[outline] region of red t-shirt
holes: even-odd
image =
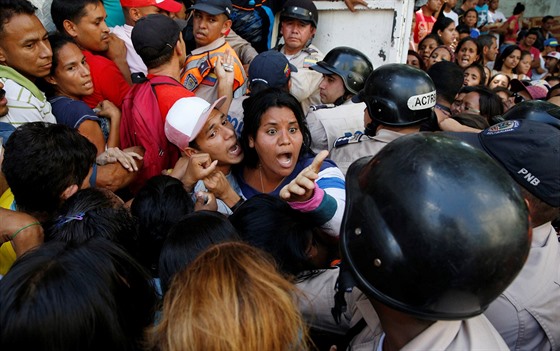
[[[120,109],[124,98],[130,89],[131,88],[114,62],[102,56],[94,54],[86,50],[82,50],[89,66],[94,87],[94,91],[92,95],[86,96],[82,100],[91,108],[95,108],[102,100],[108,100],[115,104]]]
[[[155,91],[160,111],[162,117],[162,121],[165,122],[166,117],[170,109],[176,101],[182,98],[189,97],[193,97],[196,95],[190,91],[182,86],[177,86],[165,84],[155,86]],[[151,79],[155,76],[151,74],[148,74],[147,78]]]
[[[416,23],[414,28],[413,37],[414,42],[417,44],[427,35],[431,33],[433,26],[436,21],[435,17],[431,16],[424,16],[421,8],[415,14],[415,21]]]

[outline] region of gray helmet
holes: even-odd
[[[374,123],[390,126],[407,126],[420,124],[432,117],[434,107],[436,103],[436,90],[433,81],[424,71],[405,64],[387,64],[375,69],[366,81],[364,89],[351,99],[355,102],[365,102],[370,116]]]
[[[324,59],[310,68],[323,74],[331,75],[335,74],[341,77],[347,90],[356,95],[364,86],[366,80],[373,70],[373,66],[369,59],[361,52],[355,49],[348,47],[337,47],[328,52]]]
[[[374,157],[363,157],[351,165],[346,176],[346,206],[341,229],[341,252],[359,287],[365,294],[390,307],[423,319],[438,320],[465,319],[482,313],[492,301],[502,293],[522,268],[529,252],[531,232],[528,209],[518,188],[507,172],[483,152],[450,137],[433,133],[416,133],[400,137],[386,146]]]
[[[281,18],[292,18],[306,22],[312,23],[313,27],[317,28],[318,22],[318,11],[315,5],[312,0],[288,0],[283,6],[281,14]]]

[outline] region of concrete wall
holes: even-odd
[[[556,17],[560,16],[560,1],[556,0],[500,0],[499,10],[503,12],[506,18],[513,14],[513,10],[518,1],[525,5],[525,10],[524,17],[537,17],[541,18],[546,15],[550,15]]]

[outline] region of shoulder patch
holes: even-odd
[[[184,86],[190,91],[194,91],[197,88],[198,84],[197,80],[194,76],[193,74],[189,73],[186,77],[184,82]]]
[[[308,68],[314,65],[318,62],[318,59],[313,56],[309,55],[304,58],[303,64],[303,68]]]
[[[483,132],[486,135],[492,135],[499,134],[516,130],[519,126],[519,122],[515,120],[507,120],[509,121],[504,121],[494,125],[489,128]]]
[[[336,139],[333,145],[334,148],[341,147],[350,144],[359,143],[362,141],[362,137],[364,136],[363,132],[359,131],[357,131],[353,134],[349,132],[346,132],[345,135]]]

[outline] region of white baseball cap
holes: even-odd
[[[225,101],[227,97],[223,96],[211,104],[202,98],[196,97],[181,98],[174,103],[167,115],[164,129],[167,139],[182,150],[189,146],[190,142],[195,139],[205,124],[214,108],[219,109]]]

